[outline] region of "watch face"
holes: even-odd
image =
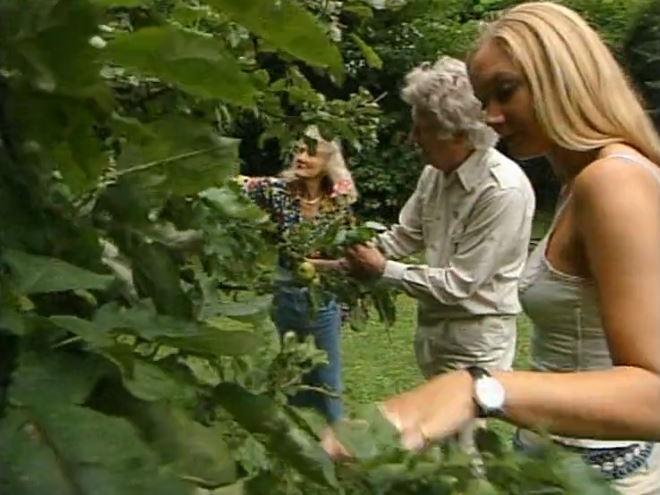
[[[475,398],[484,409],[491,410],[501,409],[503,407],[505,398],[505,392],[501,383],[492,377],[484,377],[477,380],[475,384]]]

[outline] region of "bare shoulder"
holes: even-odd
[[[615,273],[615,269],[623,269],[621,263],[627,266],[625,273],[635,275],[651,266],[658,266],[657,247],[660,242],[660,182],[652,166],[614,157],[608,157],[589,164],[575,179],[572,196],[572,211],[576,239],[590,262],[590,269],[593,277],[602,281],[602,277]]]
[[[660,210],[660,168],[640,155],[632,155],[635,160],[615,156],[598,159],[587,166],[575,178],[573,193],[576,204],[589,210],[590,206],[610,212],[614,210],[623,213],[640,212],[639,208],[655,210]]]

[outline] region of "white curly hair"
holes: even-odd
[[[346,164],[342,151],[341,142],[337,139],[330,141],[325,140],[316,126],[311,125],[305,130],[304,135],[316,141],[317,145],[317,150],[328,155],[324,170],[327,177],[330,183],[330,187],[333,195],[343,195],[349,204],[356,202],[358,198],[358,192],[350,172]],[[291,181],[296,180],[295,167],[293,162],[281,172],[280,176]]]
[[[435,63],[425,62],[412,70],[405,76],[405,85],[401,92],[402,99],[412,107],[413,115],[419,111],[424,111],[436,116],[439,138],[447,138],[460,133],[465,133],[472,144],[476,149],[486,149],[496,145],[498,137],[496,133],[486,125],[482,105],[474,94],[468,75],[466,64],[458,59],[442,56]]]

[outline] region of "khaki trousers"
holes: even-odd
[[[491,369],[509,370],[512,366],[515,354],[516,336],[516,316],[511,315],[503,316],[479,316],[468,318],[445,320],[430,325],[425,322],[418,325],[414,341],[414,348],[417,362],[424,376],[428,379],[440,373],[462,368],[474,364]]]
[[[417,363],[425,378],[429,379],[441,373],[464,368],[471,365],[477,365],[494,370],[510,370],[515,356],[516,336],[516,316],[511,315],[503,316],[478,316],[467,318],[442,320],[432,325],[420,318],[414,341],[414,347]],[[477,428],[486,428],[486,420],[477,420],[460,432],[457,437],[460,446],[467,452],[472,453],[476,452],[474,433]]]

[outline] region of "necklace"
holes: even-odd
[[[313,205],[319,202],[320,201],[322,196],[320,194],[319,196],[313,199],[309,200],[302,197],[299,197],[299,200],[303,203],[307,205]]]

